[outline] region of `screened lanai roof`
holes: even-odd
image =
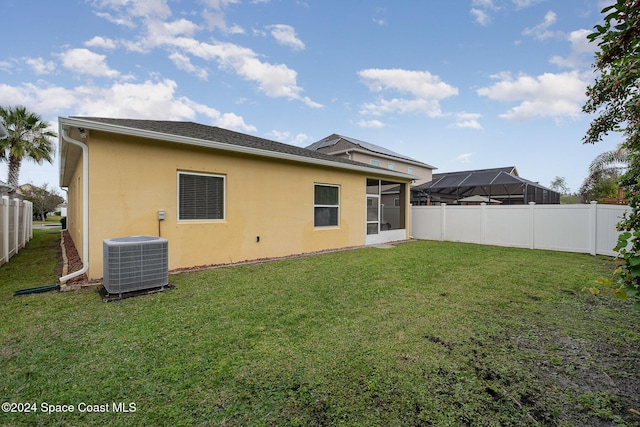
[[[463,198],[475,195],[479,195],[500,200],[504,203],[522,203],[535,202],[539,204],[559,203],[560,194],[535,182],[519,177],[515,168],[511,167],[434,174],[432,181],[423,184],[412,188],[414,201],[422,201],[428,198],[434,201],[457,202]]]

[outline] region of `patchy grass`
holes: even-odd
[[[56,260],[52,236],[38,230],[28,249],[0,269],[0,395],[4,401],[37,403],[37,414],[0,413],[0,424],[17,425],[31,424],[72,425],[107,423],[119,425],[514,425],[640,425],[640,418],[628,409],[639,409],[640,335],[627,325],[638,324],[639,317],[627,304],[582,293],[578,290],[613,269],[609,258],[575,254],[426,241],[403,243],[392,249],[364,249],[176,275],[170,278],[177,290],[103,304],[95,289],[11,297],[16,289],[51,283]],[[74,405],[74,413],[42,414],[42,404]],[[81,403],[93,405],[109,413],[79,412]],[[136,412],[114,412],[113,404],[128,408],[133,401]],[[45,271],[35,273],[36,260],[48,259]]]

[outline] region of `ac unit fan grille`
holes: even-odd
[[[168,284],[168,243],[166,239],[144,236],[133,236],[128,238],[105,240],[103,244],[104,270],[103,284],[107,292],[120,294],[140,290],[164,286]]]

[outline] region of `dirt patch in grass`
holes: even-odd
[[[515,334],[510,338],[515,353],[523,355],[532,371],[540,381],[540,387],[514,399],[521,401],[535,420],[542,423],[563,421],[573,426],[577,419],[584,425],[597,426],[625,425],[630,426],[640,426],[640,378],[637,374],[640,370],[640,347],[619,340],[606,338],[592,341],[570,336],[557,329],[543,328],[525,335]],[[549,407],[558,405],[557,399],[563,399],[565,404],[560,413],[549,412]]]

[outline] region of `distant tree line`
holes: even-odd
[[[64,203],[64,199],[53,191],[49,191],[47,183],[42,187],[38,187],[28,184],[20,187],[19,192],[23,199],[29,201],[33,204],[33,210],[34,220],[46,221],[48,213],[55,212],[60,204]]]

